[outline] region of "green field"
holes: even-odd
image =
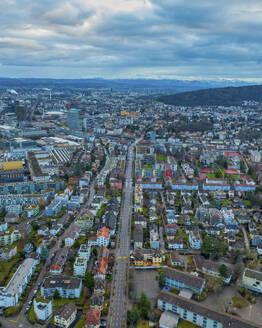
[[[149,323],[145,321],[141,321],[139,322],[137,327],[140,328],[148,328],[149,327]]]
[[[182,319],[180,319],[178,324],[178,328],[198,328],[200,327],[194,324],[189,322]]]
[[[232,300],[234,307],[241,308],[248,307],[249,303],[244,299],[241,297],[235,296],[231,298],[233,299]]]
[[[168,162],[167,161],[167,157],[163,155],[157,155],[156,158],[160,161]]]

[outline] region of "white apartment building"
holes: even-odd
[[[24,260],[24,261],[19,267],[6,287],[1,287],[0,290],[0,307],[4,307],[5,308],[18,305],[19,299],[26,287],[29,282],[34,271],[36,266],[36,262],[33,258],[28,258]]]
[[[34,307],[34,311],[36,315],[39,320],[44,321],[48,319],[52,314],[53,311],[52,300],[47,299],[43,297],[39,297],[34,299],[34,304],[33,302]]]
[[[87,267],[87,263],[88,263],[87,259],[82,257],[77,257],[74,263],[74,275],[77,276],[81,276],[81,277],[85,276],[86,271]]]

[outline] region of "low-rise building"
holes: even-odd
[[[169,239],[171,240],[167,240],[168,249],[178,250],[183,249],[184,249],[184,244],[183,240],[179,239]]]
[[[102,311],[104,302],[104,296],[102,294],[98,294],[94,293],[91,297],[90,302],[91,309],[99,309],[97,310]]]
[[[135,225],[134,232],[134,249],[139,249],[143,248],[143,229],[142,225]]]
[[[74,275],[83,277],[85,274],[87,267],[87,259],[82,257],[77,257],[74,263],[74,268],[73,266],[74,271]]]
[[[55,290],[58,290],[60,297],[65,298],[79,298],[81,293],[82,287],[82,280],[79,278],[75,277],[53,276],[48,276],[50,277],[46,277],[41,287],[41,295],[48,298],[53,296],[55,292]]]
[[[165,284],[170,287],[179,290],[188,289],[192,291],[194,293],[200,295],[203,291],[205,287],[207,281],[203,279],[189,273],[184,272],[174,269],[170,268],[166,268],[165,271]]]
[[[103,247],[100,251],[99,253],[98,260],[94,268],[94,278],[98,278],[105,279],[107,271],[108,265],[109,254],[109,250],[105,247]]]
[[[5,308],[18,305],[19,299],[26,287],[29,282],[34,271],[36,266],[36,264],[35,260],[31,258],[28,258],[24,260],[24,261],[18,268],[11,279],[6,287],[1,287],[0,290],[0,307],[4,307]]]
[[[91,254],[91,247],[86,244],[81,244],[78,251],[78,257],[86,258],[87,260],[88,261],[89,261]]]
[[[100,326],[100,320],[101,312],[97,309],[90,309],[92,310],[88,310],[86,314],[85,328],[99,328]]]
[[[52,304],[52,300],[47,299],[43,297],[36,297],[38,298],[34,298],[34,302],[33,303],[34,307],[34,311],[38,320],[45,321],[52,315],[53,308]]]
[[[105,280],[99,278],[95,278],[97,279],[94,279],[94,293],[97,294],[103,295],[105,292]]]
[[[157,305],[160,310],[165,311],[170,311],[178,315],[182,319],[190,322],[200,327],[207,328],[257,328],[260,326],[244,320],[239,317],[235,316],[229,314],[216,311],[200,303],[174,294],[175,293],[166,292],[162,291],[159,295]]]
[[[159,321],[159,328],[173,328],[178,326],[179,316],[173,312],[169,311],[166,311],[162,313]]]
[[[105,227],[103,227],[98,231],[97,236],[97,244],[99,247],[103,247],[103,246],[107,247],[109,245],[110,239],[109,230],[108,228],[104,226]]]
[[[6,246],[0,249],[0,259],[4,261],[8,261],[12,259],[17,253],[17,246],[15,245],[11,245],[13,246]]]
[[[181,258],[181,257],[178,252],[171,252],[170,255],[171,264],[175,266],[183,267],[181,266],[183,266],[183,262]]]
[[[74,321],[76,317],[77,310],[76,306],[72,303],[66,303],[58,310],[57,311],[54,317],[54,324],[59,327],[66,328],[68,328]]]
[[[74,224],[71,228],[71,229],[68,233],[64,240],[65,242],[65,246],[68,247],[72,247],[74,243],[79,236],[80,232],[80,229],[78,225],[76,224]]]
[[[38,213],[39,215],[39,205],[28,205],[24,208],[27,218],[30,218],[36,216]]]
[[[199,232],[190,232],[189,235],[189,239],[190,247],[193,249],[200,249],[201,247],[202,242]]]
[[[241,285],[245,286],[244,287],[249,289],[257,293],[262,293],[262,272],[257,271],[246,268],[243,273],[242,278]]]
[[[12,227],[7,230],[0,232],[0,244],[1,246],[12,245],[13,243],[21,238],[21,235],[19,231],[14,229],[13,227]]]
[[[50,203],[51,204],[47,206],[45,210],[45,215],[48,216],[52,217],[57,215],[60,211],[62,208],[62,202],[60,200],[56,199],[55,199]]]
[[[68,256],[68,252],[69,252],[67,248],[61,248],[59,249],[58,249],[55,256],[52,261],[50,268],[50,273],[55,274],[61,274],[63,271],[64,266],[66,262]]]

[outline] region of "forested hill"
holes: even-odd
[[[244,100],[248,101],[252,100],[255,101],[262,102],[262,85],[254,85],[250,86],[232,87],[220,88],[208,89],[195,91],[185,92],[172,95],[162,96],[157,99],[167,104],[182,106],[203,106],[207,105],[211,106],[220,105],[228,106],[233,105],[240,105]]]

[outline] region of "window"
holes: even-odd
[[[172,311],[177,312],[177,307],[173,305],[172,307]]]

